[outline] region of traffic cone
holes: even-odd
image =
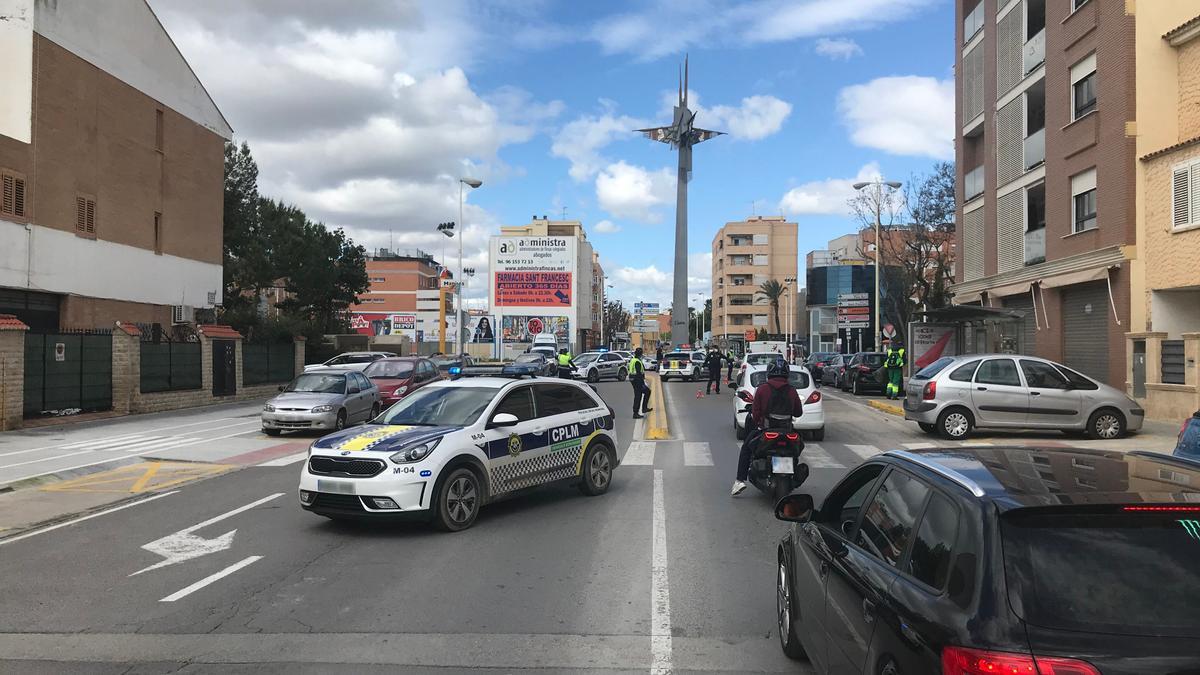
[[[696,391],[696,397],[697,399],[704,398],[704,394],[702,390],[698,388]]]

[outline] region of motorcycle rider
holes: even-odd
[[[788,415],[799,418],[803,413],[803,405],[795,388],[791,386],[789,368],[785,361],[781,357],[770,364],[767,370],[767,379],[755,390],[751,411],[747,417],[745,439],[740,451],[737,468],[737,474],[731,490],[731,496],[736,496],[746,489],[749,470],[753,450],[766,423],[767,416],[771,414]]]

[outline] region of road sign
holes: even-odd
[[[863,300],[838,300],[838,307],[869,307],[870,301],[865,299]]]
[[[849,293],[845,294],[838,294],[838,300],[840,304],[844,300],[848,301],[853,300],[870,300],[870,294],[866,293]]]
[[[870,328],[870,322],[839,322],[838,327],[840,329]]]

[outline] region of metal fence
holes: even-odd
[[[290,382],[295,376],[295,343],[279,343],[277,344],[243,344],[243,385],[251,385]]]
[[[201,345],[197,342],[166,342],[156,343],[143,342],[140,346],[140,389],[144,393],[201,389],[202,385],[202,362]]]
[[[1161,348],[1161,382],[1167,384],[1185,384],[1186,380],[1185,365],[1185,342],[1181,340],[1163,340]]]
[[[88,330],[40,334],[31,333],[26,335],[24,361],[24,415],[28,417],[75,414],[81,412],[106,410],[112,407],[112,331]]]

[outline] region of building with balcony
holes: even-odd
[[[783,216],[753,216],[744,221],[729,222],[717,232],[712,241],[712,264],[713,334],[730,342],[744,341],[747,335],[762,330],[768,334],[778,336],[803,334],[803,326],[801,321],[803,302],[798,299],[798,283],[797,223],[787,222]],[[758,292],[762,284],[772,279],[781,282],[787,290],[780,302],[779,326],[776,322],[770,305]]]
[[[956,155],[959,186],[956,241],[959,254],[954,284],[955,302],[1010,310],[1023,318],[990,324],[986,331],[969,330],[966,348],[978,352],[1008,350],[1051,358],[1099,379],[1119,386],[1126,381],[1125,335],[1130,317],[1130,262],[1135,254],[1135,136],[1144,126],[1134,107],[1134,4],[1116,0],[955,0],[958,19],[956,29]]]
[[[455,342],[455,296],[452,292],[442,293],[440,279],[444,275],[451,279],[451,274],[429,254],[417,249],[409,250],[379,249],[367,258],[366,266],[370,285],[367,291],[359,296],[358,303],[351,308],[351,323],[354,330],[364,335],[406,337],[413,343],[438,343],[441,333],[442,309],[438,303],[444,303],[447,326],[447,342]]]
[[[103,3],[0,0],[0,242],[0,313],[13,314],[39,332],[71,328],[111,328],[115,321],[168,325],[193,320],[193,309],[212,308],[222,302],[223,200],[223,148],[233,131],[145,0],[115,0]]]
[[[1126,350],[1128,393],[1144,406],[1148,417],[1176,421],[1200,408],[1200,379],[1196,363],[1200,358],[1200,108],[1200,0],[1174,0],[1168,3],[1139,3],[1136,16],[1137,122],[1137,257],[1130,263],[1132,288]]]

